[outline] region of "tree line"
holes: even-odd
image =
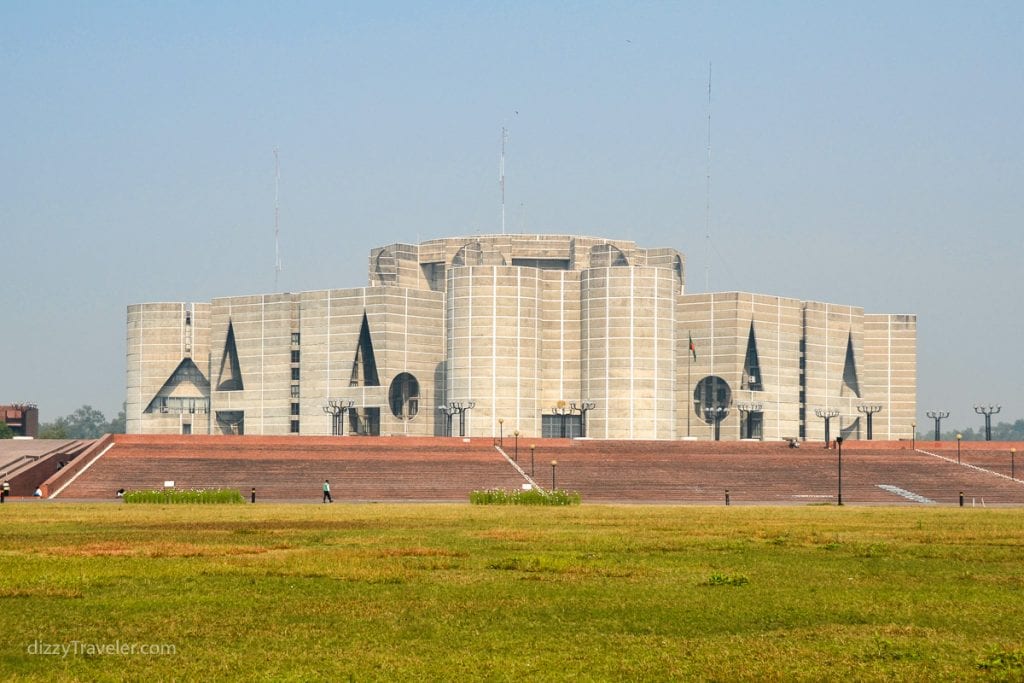
[[[1019,419],[1012,423],[1002,422],[992,425],[992,441],[1024,441],[1024,419]],[[981,426],[976,430],[970,427],[960,430],[940,431],[941,441],[955,441],[957,434],[961,434],[964,441],[985,441],[985,428]],[[934,429],[921,429],[923,425],[919,424],[917,438],[923,440],[932,440],[934,436]]]
[[[40,424],[39,433],[39,439],[95,439],[107,433],[125,433],[126,419],[124,405],[115,418],[108,421],[103,413],[89,405],[84,405],[69,415],[60,417],[53,421]]]
[[[50,439],[93,439],[107,433],[125,433],[125,410],[124,405],[115,418],[108,421],[103,413],[89,405],[84,405],[70,415],[57,418],[54,422],[42,423],[39,430],[39,438]],[[1019,419],[1012,423],[1001,422],[992,426],[992,441],[1024,441],[1024,419]],[[941,431],[941,441],[955,441],[958,433],[962,435],[964,441],[981,441],[985,439],[984,427],[980,427],[976,430],[970,427],[960,430]],[[930,440],[934,438],[934,430],[924,429],[925,424],[918,424],[917,438],[921,440]],[[0,421],[0,439],[13,438],[13,433],[7,425]]]

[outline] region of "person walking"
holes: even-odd
[[[325,479],[322,487],[323,493],[323,503],[334,503],[331,495],[330,488],[329,480]]]
[[[2,490],[0,490],[0,503],[6,502],[4,501],[10,494],[10,485],[9,481],[5,480],[2,485]]]

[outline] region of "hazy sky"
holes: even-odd
[[[452,235],[501,232],[498,163],[502,125],[507,128],[507,231],[578,234],[634,239],[643,246],[672,246],[687,254],[687,291],[739,290],[864,306],[867,311],[918,314],[918,423],[929,408],[953,411],[947,427],[981,425],[971,406],[980,401],[1004,405],[996,421],[1022,418],[1024,316],[1017,288],[1024,270],[1024,3],[1016,2],[676,3],[290,3],[0,2],[0,269],[4,301],[0,340],[0,401],[36,401],[46,422],[89,402],[112,418],[124,398],[125,306],[142,301],[190,301],[274,291],[274,155],[280,149],[281,291],[364,286],[371,247]],[[711,240],[705,238],[708,64],[712,64]]]

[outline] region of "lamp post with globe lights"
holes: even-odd
[[[566,419],[571,412],[571,408],[568,407],[565,402],[560,400],[551,410],[553,414],[559,416],[560,420],[560,438],[567,438]]]
[[[452,436],[452,427],[453,415],[457,412],[455,408],[446,404],[444,405],[440,405],[436,408],[444,415],[444,435],[449,437]]]
[[[935,424],[935,430],[934,437],[935,441],[941,441],[941,423],[942,419],[949,417],[950,413],[949,411],[927,411],[926,416],[934,420]]]
[[[751,426],[749,422],[751,412],[760,412],[763,408],[763,404],[758,402],[739,402],[735,404],[737,409],[741,415],[740,419],[741,429],[741,438],[745,438],[749,439],[754,438],[751,432]],[[742,433],[745,428],[745,434]]]
[[[720,441],[720,427],[721,423],[728,414],[728,408],[721,405],[716,405],[707,411],[712,417],[714,425],[714,441]]]
[[[872,427],[872,419],[874,414],[880,412],[884,407],[880,404],[865,404],[857,406],[858,413],[859,412],[866,415],[867,421],[867,440],[872,440],[873,436]]]
[[[344,416],[347,411],[353,408],[354,404],[354,400],[349,400],[329,399],[327,405],[323,406],[324,413],[332,416],[332,436],[344,436]]]
[[[452,412],[448,414],[457,413],[460,415],[460,437],[465,437],[465,414],[466,412],[475,408],[476,403],[473,399],[468,401],[448,401],[448,409]]]
[[[587,433],[587,427],[586,414],[595,408],[596,404],[591,401],[584,400],[578,403],[574,402],[569,403],[571,411],[580,413],[581,419],[580,430],[581,428],[581,437],[586,439]]]
[[[824,420],[824,432],[825,448],[828,448],[830,444],[830,420],[835,417],[839,416],[840,412],[838,409],[830,409],[816,408],[815,411],[816,416]]]
[[[984,416],[985,420],[985,441],[992,441],[991,432],[991,416],[994,414],[998,414],[1001,410],[1001,405],[975,405],[974,408],[975,412]]]
[[[837,503],[840,507],[843,505],[842,498],[842,444],[844,440],[842,436],[838,436],[836,440],[837,441],[838,459],[838,490]]]

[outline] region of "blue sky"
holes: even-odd
[[[1024,251],[1024,4],[1006,3],[238,3],[32,3],[0,3],[0,130],[4,130],[0,183],[1,270],[6,303],[1,338],[0,401],[36,401],[47,421],[87,403],[114,415],[124,393],[124,306],[141,301],[204,301],[216,296],[274,291],[274,147],[280,148],[282,291],[364,285],[369,249],[386,243],[501,230],[497,173],[501,126],[507,127],[507,231],[593,234],[677,248],[686,253],[688,291],[741,290],[864,306],[868,312],[918,313],[918,410],[951,409],[948,426],[978,426],[974,402],[1002,403],[1004,421],[1024,417],[1018,379],[1024,375],[1024,317],[1018,291]],[[708,62],[712,64],[711,241],[705,237]]]

